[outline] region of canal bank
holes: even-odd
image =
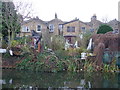
[[[77,55],[72,54],[74,55],[70,56],[72,55],[69,55],[68,51],[64,51],[64,50],[62,51],[58,51],[50,53],[50,52],[33,53],[31,54],[26,54],[19,56],[11,56],[8,54],[4,54],[3,57],[2,62],[2,66],[0,67],[5,68],[13,69],[11,68],[22,70],[36,71],[53,72],[65,71],[72,72],[77,72],[84,71],[95,72],[99,71],[100,72],[114,72],[119,71],[119,69],[117,65],[116,66],[117,60],[118,59],[114,58],[111,63],[104,63],[100,66],[97,65],[94,56],[89,56],[85,59],[81,59],[81,58],[80,54],[79,57],[77,53]],[[72,51],[72,53],[73,53],[77,51]]]

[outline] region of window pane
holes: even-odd
[[[75,32],[75,27],[72,27],[68,26],[67,28],[67,32]]]
[[[41,26],[39,24],[37,27],[37,31],[41,31]]]
[[[80,28],[83,30],[85,30],[85,27]]]
[[[23,26],[22,28],[22,32],[29,32],[30,31],[29,27]]]
[[[75,27],[72,27],[72,32],[75,32]]]
[[[85,29],[85,27],[81,27],[83,33],[84,32],[85,32],[86,27]]]
[[[59,25],[59,30],[62,30],[63,28],[63,26],[61,25]]]
[[[54,31],[54,26],[55,25],[51,24],[49,26],[49,31],[52,32]]]
[[[70,32],[70,27],[68,25],[67,30],[67,32]]]
[[[28,29],[30,28],[26,27],[27,32],[30,30]]]
[[[90,32],[94,32],[94,29],[90,29]]]

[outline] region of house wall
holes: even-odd
[[[71,22],[67,24],[66,23],[63,27],[63,36],[77,36],[81,33],[83,33],[82,27],[85,27],[85,32],[88,31],[90,31],[91,27],[88,25],[80,21],[74,21],[76,22]],[[74,26],[75,28],[75,32],[67,32],[67,27],[69,26]]]
[[[54,31],[52,32],[48,32],[52,35],[50,36],[55,35],[59,35],[59,24],[63,24],[63,21],[60,20],[56,18],[54,19],[49,22],[48,21],[48,26],[51,24],[55,25],[54,26]]]
[[[74,41],[78,39],[79,41],[80,36],[79,38],[79,34],[81,34],[83,32],[82,27],[85,27],[85,33],[88,29],[89,32],[90,29],[94,29],[96,33],[97,31],[97,30],[101,24],[104,24],[98,20],[96,19],[98,18],[92,18],[90,22],[86,22],[86,23],[81,21],[78,19],[76,19],[72,21],[68,22],[64,22],[59,19],[56,17],[54,17],[56,18],[50,21],[46,22],[45,22],[41,20],[38,18],[33,19],[26,21],[28,22],[23,23],[23,25],[21,26],[25,26],[29,27],[30,31],[28,32],[22,32],[21,33],[21,36],[30,35],[31,35],[31,30],[35,30],[37,32],[37,26],[38,24],[42,26],[42,28],[41,32],[39,32],[37,33],[42,33],[43,38],[46,43],[48,43],[49,42],[50,44],[51,38],[52,37],[55,35],[63,35],[66,39],[69,38],[73,41],[74,44]],[[72,26],[75,27],[75,32],[67,32],[67,28],[68,26]],[[54,31],[52,32],[50,32],[49,27],[50,24],[53,24],[54,26]],[[62,31],[60,34],[59,29],[59,24],[63,25]],[[111,27],[116,28],[120,28],[120,27],[117,27],[118,26],[117,24],[116,26],[114,21],[112,24],[113,26]],[[21,29],[21,30],[22,31],[22,27]],[[119,25],[120,26],[120,22]],[[75,40],[73,40],[74,38]]]
[[[120,22],[118,22],[118,23],[119,35],[120,33]]]
[[[31,35],[31,30],[34,30],[39,33],[41,33],[43,34],[47,32],[47,26],[41,22],[33,20],[33,21],[26,23],[23,25],[22,25],[21,30],[21,36],[27,35],[25,36],[30,35]],[[22,30],[23,28],[22,27],[25,27],[23,26],[28,27],[29,27],[30,31],[28,32],[23,32]],[[41,25],[42,29],[41,27],[41,32],[40,31],[38,32],[37,29],[37,25]]]
[[[90,26],[84,23],[80,22],[80,32],[82,33],[87,31],[91,31],[89,30],[92,29]],[[85,31],[82,30],[82,27],[85,27]]]
[[[118,24],[119,24],[117,20],[114,20],[109,23],[107,24],[112,27],[113,31],[114,30],[118,29]]]
[[[63,36],[78,36],[80,32],[80,27],[79,29],[80,26],[79,21],[74,21],[76,22],[72,22],[64,25],[63,28]],[[67,27],[69,26],[74,26],[75,28],[75,32],[67,32]]]

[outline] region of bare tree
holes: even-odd
[[[24,2],[20,1],[18,2],[14,2],[15,6],[15,8],[18,14],[22,15],[22,18],[23,20],[33,18],[31,17],[35,17],[33,15],[33,11],[34,11],[32,7],[32,3],[28,2]]]
[[[103,23],[108,23],[108,17],[106,16],[107,17],[103,17],[102,20]]]
[[[2,2],[2,17],[1,15],[2,19],[2,33],[4,36],[8,36],[8,47],[11,47],[11,40],[13,40],[16,34],[16,32],[20,32],[21,24],[24,19],[27,19],[32,17],[34,15],[30,12],[34,11],[31,9],[32,5],[32,4],[20,2],[15,3],[11,2]]]

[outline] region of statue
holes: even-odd
[[[66,50],[70,47],[70,43],[69,45],[68,40],[66,40],[65,46],[65,50]]]
[[[90,38],[89,43],[87,49],[87,50],[91,50],[92,46],[92,38]]]
[[[74,45],[74,48],[78,48],[78,41],[76,41]]]

